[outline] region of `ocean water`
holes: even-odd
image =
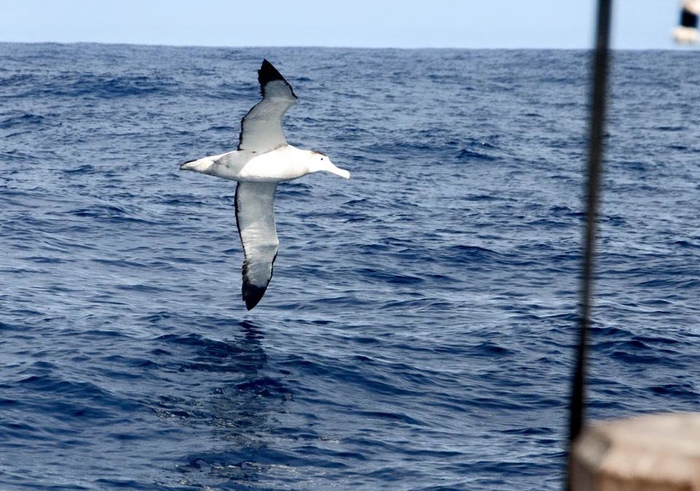
[[[172,48],[117,45],[0,44],[0,489],[455,490],[553,490],[562,488],[569,388],[576,328],[586,146],[589,53],[581,51],[528,51]],[[614,53],[591,355],[588,414],[595,419],[625,417],[652,411],[698,411],[700,400],[700,76],[697,52],[635,52]],[[321,173],[279,186],[276,209],[280,248],[272,282],[260,305],[248,313],[240,298],[241,251],[235,223],[232,182],[177,170],[182,161],[234,149],[242,116],[259,98],[255,71],[266,56],[291,82],[300,100],[284,121],[289,142],[323,151],[353,175],[349,181]]]

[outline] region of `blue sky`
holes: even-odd
[[[596,0],[354,0],[350,1],[290,0],[123,0],[115,1],[81,0],[0,0],[0,42],[89,42],[243,47],[248,46],[327,46],[412,48],[417,47],[499,48],[586,48],[592,46]],[[679,18],[680,0],[615,0],[613,47],[624,49],[672,49],[671,33]]]

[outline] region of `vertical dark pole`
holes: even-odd
[[[571,398],[569,444],[569,454],[574,441],[582,429],[585,419],[585,388],[588,333],[591,321],[592,287],[594,270],[596,227],[600,189],[600,177],[601,173],[606,105],[610,31],[612,0],[599,0],[598,5],[597,27],[594,66],[590,131],[587,192],[587,216],[584,240],[584,246],[579,337],[576,355],[576,363]],[[572,486],[567,475],[567,490]]]

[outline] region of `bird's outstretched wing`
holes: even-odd
[[[297,97],[289,84],[274,66],[264,59],[258,73],[258,78],[263,99],[250,110],[242,119],[238,150],[253,151],[260,153],[268,152],[286,144],[286,141],[282,127],[282,118],[286,111],[297,101]]]
[[[274,200],[277,182],[239,182],[236,189],[235,203],[236,207],[236,219],[240,237],[244,252],[242,295],[248,310],[254,308],[262,298],[270,281],[273,271],[273,266],[278,250],[278,240],[274,217]]]

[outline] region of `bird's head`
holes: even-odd
[[[309,173],[324,171],[332,173],[349,180],[350,175],[349,171],[339,168],[333,164],[328,156],[319,152],[311,150],[313,151],[309,151]]]

